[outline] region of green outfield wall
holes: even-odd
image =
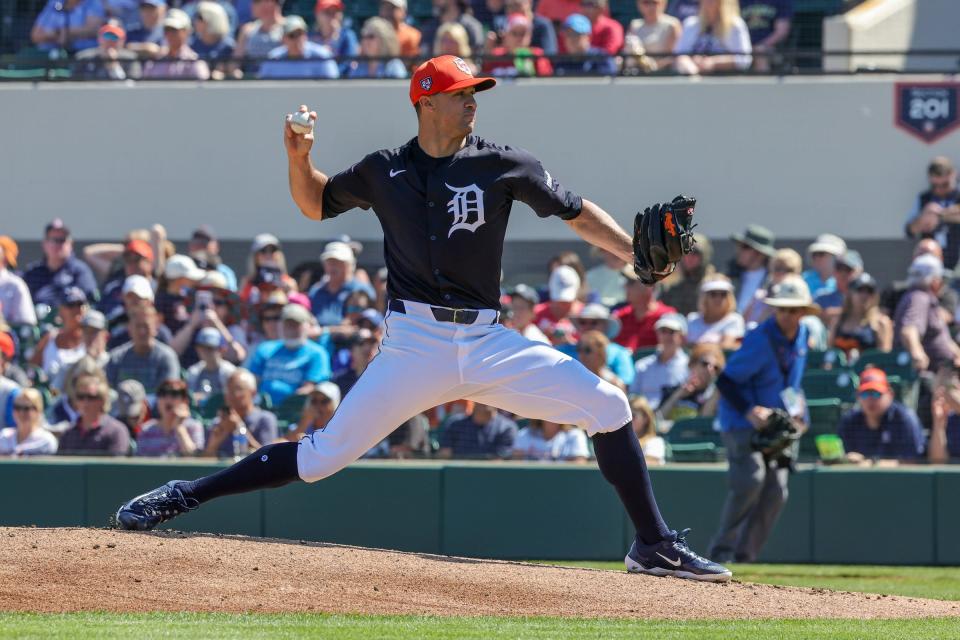
[[[221,499],[175,521],[177,529],[300,539],[444,554],[511,559],[616,559],[623,555],[633,532],[616,496],[595,467],[502,463],[368,463],[357,463],[325,481]],[[942,565],[960,564],[960,468],[920,467],[885,470],[802,468],[791,477],[789,502],[761,559],[768,562]],[[223,468],[216,463],[50,459],[43,461],[0,461],[0,526],[108,526],[111,514],[123,500],[172,478],[191,478]],[[704,550],[717,522],[725,493],[725,469],[720,465],[679,465],[651,470],[659,502],[667,521],[675,528],[692,527],[691,544]]]

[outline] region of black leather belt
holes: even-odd
[[[437,307],[431,306],[430,309],[432,314],[437,321],[448,322],[467,325],[472,324],[476,321],[479,315],[479,311],[474,309],[454,309],[443,307]],[[406,314],[406,309],[403,301],[398,299],[393,299],[389,301],[388,308],[394,312]],[[498,313],[495,322],[499,321],[499,315]]]

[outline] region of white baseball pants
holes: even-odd
[[[437,321],[427,304],[405,301],[406,314],[390,311],[385,319],[385,334],[379,352],[341,403],[326,428],[300,440],[297,459],[299,476],[308,483],[330,476],[352,462],[410,418],[444,402],[468,399],[526,417],[579,426],[589,434],[617,430],[632,419],[627,398],[620,390],[589,372],[582,364],[550,346],[530,340],[496,322],[496,311],[481,310],[475,323],[468,325]]]

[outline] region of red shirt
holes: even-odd
[[[617,21],[601,13],[593,27],[590,40],[590,46],[603,50],[612,55],[619,53],[622,49],[624,44],[624,33],[622,25]]]
[[[544,56],[544,51],[537,47],[528,47],[526,56],[519,56],[512,54],[504,47],[496,47],[490,53],[490,57],[495,59],[485,62],[482,73],[499,77],[529,76],[531,71],[536,76],[544,77],[553,75],[553,69],[550,60]],[[525,57],[528,59],[521,62],[523,69],[518,69],[516,61]],[[507,57],[503,60],[495,60],[501,57]]]
[[[571,340],[575,341],[578,337],[569,318],[557,318],[553,313],[549,302],[545,302],[539,304],[534,307],[534,324],[550,339],[553,344],[561,344],[569,342]],[[578,301],[574,301],[569,315],[576,315],[581,311],[583,304]],[[561,329],[566,333],[567,339],[554,335],[555,329]]]
[[[536,14],[545,17],[554,22],[562,22],[571,14],[581,12],[580,4],[580,0],[540,0],[536,8]],[[558,40],[563,40],[559,37]]]
[[[656,333],[654,327],[657,320],[666,313],[676,312],[675,308],[664,304],[658,300],[655,304],[655,308],[638,320],[634,315],[632,306],[628,305],[616,311],[613,315],[621,321],[621,330],[614,341],[633,351],[639,348],[653,347],[657,345]]]

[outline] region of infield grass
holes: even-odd
[[[118,639],[181,638],[272,638],[282,639],[321,638],[339,640],[399,639],[416,638],[435,639],[448,638],[484,640],[494,638],[561,640],[638,638],[675,639],[737,639],[756,638],[846,640],[875,639],[956,639],[957,619],[892,620],[874,621],[831,620],[689,621],[593,620],[549,618],[450,618],[415,616],[358,616],[311,614],[244,615],[171,613],[133,614],[86,613],[80,614],[26,614],[0,613],[0,636],[22,638]]]
[[[960,600],[960,569],[953,567],[911,567],[889,566],[844,565],[741,564],[730,565],[735,581],[752,582],[790,586],[813,587],[837,590],[917,597],[945,600]],[[623,570],[623,562],[552,562],[546,564],[604,569]]]

